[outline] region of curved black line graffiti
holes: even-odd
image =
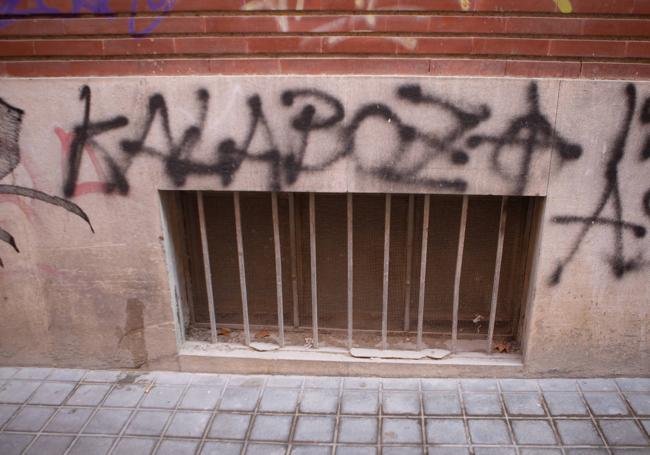
[[[20,162],[19,137],[24,111],[9,104],[0,97],[0,180],[13,172]],[[94,231],[87,214],[77,205],[60,197],[50,195],[38,190],[16,185],[0,184],[0,194],[7,194],[39,200],[62,208],[78,216],[88,223],[92,232]],[[0,240],[12,246],[16,252],[19,252],[15,239],[8,231],[0,228]],[[0,268],[5,266],[0,257]]]
[[[598,227],[608,227],[613,230],[614,238],[614,250],[608,261],[615,277],[620,278],[628,272],[640,269],[643,264],[642,257],[626,258],[624,251],[624,230],[629,230],[638,238],[643,238],[646,234],[646,228],[640,225],[623,221],[623,208],[619,180],[619,166],[624,157],[626,145],[633,117],[636,107],[636,88],[632,83],[625,86],[626,106],[626,114],[608,154],[609,158],[606,165],[604,174],[605,184],[599,200],[591,214],[585,217],[575,216],[556,216],[551,219],[554,223],[566,225],[575,223],[583,225],[569,252],[559,263],[549,279],[549,284],[553,286],[559,284],[565,268],[575,257],[589,231]],[[613,219],[600,216],[610,200],[615,214]]]

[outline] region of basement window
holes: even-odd
[[[495,346],[516,350],[521,335],[536,229],[540,216],[541,198],[405,194],[356,194],[164,191],[162,195],[173,250],[176,273],[177,316],[182,330],[182,340],[266,349],[300,348],[322,350],[421,352],[428,349],[444,349],[453,352],[495,352]]]

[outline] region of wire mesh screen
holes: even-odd
[[[460,336],[487,332],[495,264],[501,198],[487,196],[472,196],[469,201],[460,288],[459,327]],[[376,194],[356,194],[353,198],[353,317],[355,330],[380,332],[382,323],[382,300],[386,195]],[[346,194],[315,194],[316,267],[319,329],[347,329],[347,225]],[[424,315],[424,332],[447,334],[451,331],[453,293],[462,197],[435,194],[430,200],[430,208]],[[259,326],[277,327],[276,271],[270,193],[241,193],[241,225],[250,323]],[[393,194],[391,200],[387,328],[392,332],[404,331],[405,321],[412,332],[417,325],[423,210],[423,195],[413,196],[413,237],[411,255],[410,291],[407,286],[409,195]],[[242,324],[242,302],[236,241],[233,193],[205,192],[204,199],[208,250],[211,268],[216,320],[218,324]],[[279,195],[279,222],[285,326],[293,326],[295,306],[300,327],[310,327],[312,323],[309,206],[308,194],[295,193],[295,257],[297,299],[295,303],[292,289],[289,202],[289,194]],[[496,320],[496,333],[514,336],[523,298],[532,211],[530,198],[513,197],[507,201],[507,217]],[[204,324],[209,322],[196,193],[186,192],[181,195],[187,265],[192,298],[190,312],[192,323]],[[409,310],[405,312],[406,292],[410,294]]]

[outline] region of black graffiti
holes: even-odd
[[[13,172],[20,162],[19,138],[24,111],[9,104],[0,97],[0,180]],[[77,205],[65,199],[34,189],[16,185],[0,184],[0,194],[7,194],[34,199],[60,207],[78,216],[88,223],[92,232],[94,231],[89,219],[85,212]],[[12,246],[16,252],[20,252],[15,239],[8,231],[0,228],[0,240]],[[0,267],[5,266],[0,257]]]
[[[614,237],[614,250],[608,260],[612,271],[616,278],[620,278],[630,271],[638,270],[643,264],[643,260],[640,256],[629,258],[625,256],[624,247],[624,232],[630,232],[637,238],[643,238],[646,234],[646,227],[623,220],[623,206],[620,189],[619,178],[619,166],[624,157],[627,140],[636,107],[636,87],[632,84],[628,84],[625,89],[626,103],[627,107],[624,119],[608,153],[608,160],[604,171],[605,184],[599,200],[591,214],[587,216],[556,216],[552,218],[552,222],[563,225],[576,224],[581,224],[582,228],[568,253],[559,263],[549,279],[549,285],[557,285],[560,281],[565,268],[576,256],[587,234],[593,229],[605,227],[613,230]],[[602,212],[610,201],[614,212],[614,218],[607,218],[602,216]]]
[[[531,82],[528,88],[527,100],[529,108],[528,112],[511,120],[506,128],[500,136],[484,135],[474,135],[469,137],[467,141],[468,147],[475,148],[486,143],[492,146],[491,162],[494,171],[514,184],[514,194],[523,194],[526,188],[534,154],[540,150],[555,148],[560,158],[560,165],[567,161],[578,159],[582,153],[581,145],[571,143],[560,135],[552,126],[549,121],[540,111],[538,90],[536,83]],[[520,160],[518,173],[513,174],[506,171],[502,156],[511,147],[518,148],[523,152]]]
[[[650,97],[646,97],[645,101],[641,110],[640,117],[640,122],[645,125],[650,124]],[[645,143],[641,151],[640,157],[641,161],[645,161],[650,159],[650,134],[648,134],[645,139]],[[642,203],[643,209],[646,215],[650,218],[650,189],[648,189],[643,197]]]

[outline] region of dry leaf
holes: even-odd
[[[500,353],[506,353],[510,352],[511,348],[511,346],[507,343],[499,342],[501,343],[496,343],[494,346],[494,350]]]
[[[220,328],[219,330],[219,334],[221,335],[228,336],[232,331],[231,329],[227,328]]]
[[[265,338],[270,336],[270,332],[266,330],[261,330],[255,334],[255,338]]]

